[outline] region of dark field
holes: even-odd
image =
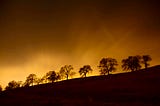
[[[106,76],[97,76],[85,78],[81,78],[73,79],[67,81],[63,81],[49,84],[43,84],[31,87],[20,88],[8,91],[5,91],[0,94],[0,106],[156,106],[160,105],[160,66],[156,66],[150,68],[146,70],[140,70],[136,72],[124,73]]]

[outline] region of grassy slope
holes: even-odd
[[[53,84],[44,84],[32,87],[15,89],[15,90],[3,92],[0,96],[0,103],[3,105],[21,105],[26,106],[30,105],[37,106],[43,105],[68,106],[72,106],[77,105],[81,106],[88,105],[97,106],[97,105],[101,106],[106,105],[124,105],[134,105],[160,105],[160,100],[159,102],[160,96],[160,66],[154,66],[156,67],[152,67],[147,70],[140,70],[136,72],[124,73],[107,76],[97,76],[85,78],[81,79],[81,78],[65,81],[57,82]]]

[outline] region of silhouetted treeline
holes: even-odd
[[[36,76],[38,75],[34,74],[29,74],[26,78],[26,79],[24,83],[21,81],[14,81],[14,80],[9,82],[7,86],[6,85],[5,90],[8,90],[17,88],[21,87],[37,85],[47,83],[55,83],[53,82],[65,79],[67,80],[76,74],[77,73],[72,70],[74,69],[72,65],[64,65],[64,66],[60,68],[59,72],[53,71],[53,70],[46,73],[42,78]],[[131,71],[131,72],[139,70],[142,68],[142,64],[145,69],[147,69],[150,64],[148,63],[153,59],[148,55],[139,56],[141,55],[135,55],[137,56],[129,56],[121,61],[121,66],[124,71]],[[109,75],[111,72],[116,71],[118,64],[117,60],[113,58],[108,57],[106,58],[102,58],[99,63],[98,67],[99,69],[100,75]],[[93,71],[92,67],[89,65],[85,65],[78,70],[80,71],[78,71],[81,77],[86,77],[87,75],[88,74]],[[2,87],[0,85],[0,91],[2,91]]]

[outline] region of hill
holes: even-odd
[[[160,70],[160,66],[153,66],[155,67],[151,67],[146,70],[143,69],[135,72],[131,72],[125,73],[115,74],[107,76],[96,76],[84,78],[80,78],[62,81],[54,83],[44,84],[39,85],[31,87],[20,88],[0,93],[0,105],[3,106],[8,106],[12,105],[21,106],[52,106],[50,105],[57,106],[111,106],[129,106],[127,105],[136,106],[143,106],[160,105]]]

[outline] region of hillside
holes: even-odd
[[[0,105],[3,106],[15,105],[18,106],[48,106],[52,105],[57,106],[91,106],[89,105],[96,106],[129,106],[127,105],[136,106],[134,105],[143,106],[160,105],[160,70],[160,66],[156,66],[149,68],[146,70],[143,69],[136,72],[132,72],[117,74],[106,76],[95,76],[91,77],[83,78],[72,79],[67,81],[62,81],[54,83],[37,85],[37,86],[22,88],[15,89],[10,91],[5,91],[0,94]]]

